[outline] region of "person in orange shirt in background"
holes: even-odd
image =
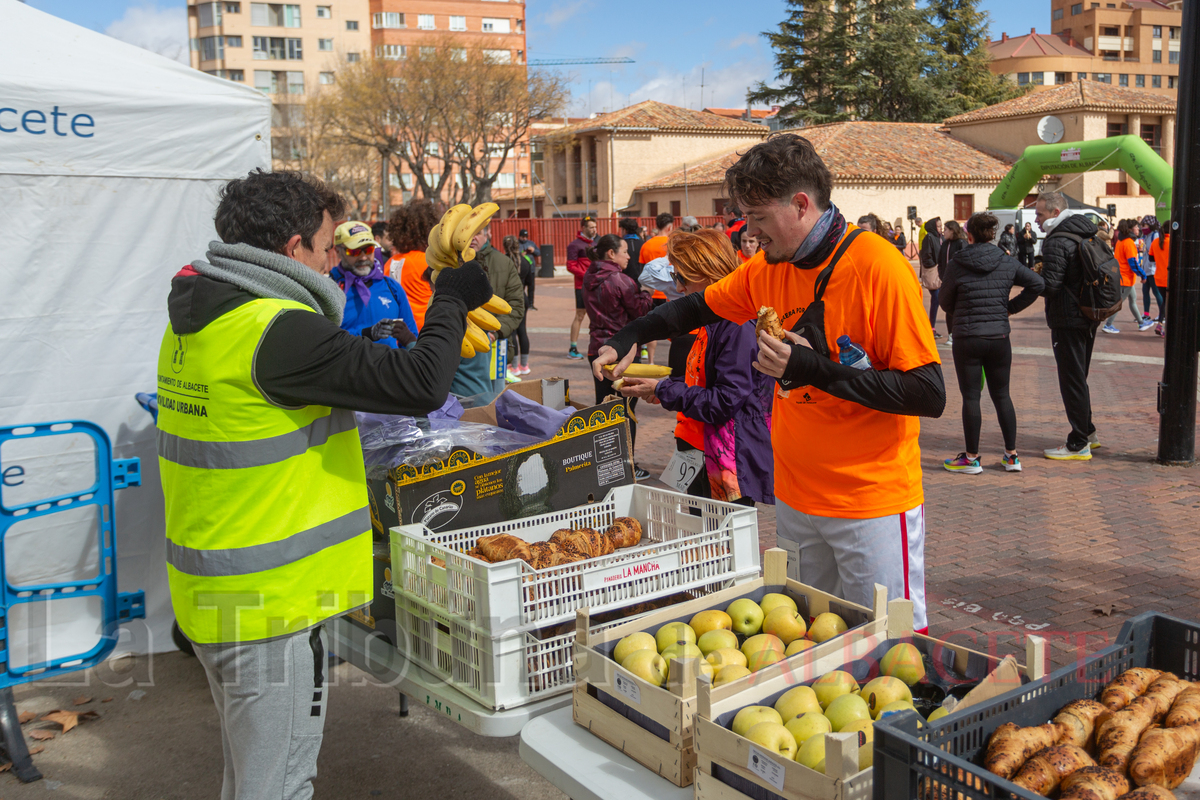
[[[757,238],[752,234],[746,231],[742,231],[733,237],[735,245],[738,249],[737,255],[739,259],[739,263],[744,263],[754,256],[759,251],[759,243]]]
[[[408,298],[417,327],[417,333],[423,327],[426,310],[431,299],[433,288],[427,274],[429,270],[425,258],[429,233],[439,221],[439,216],[431,201],[419,200],[402,206],[395,211],[389,221],[387,230],[393,249],[393,254],[384,267],[384,275],[398,274],[400,283]]]
[[[1161,308],[1162,316],[1155,328],[1155,332],[1161,336],[1165,336],[1165,315],[1168,293],[1169,263],[1169,247],[1170,235],[1165,226],[1158,237],[1153,240],[1150,246],[1150,253],[1156,264],[1156,271],[1153,278],[1162,298]]]
[[[659,213],[655,218],[657,234],[642,244],[639,259],[643,266],[655,259],[667,257],[667,238],[674,228],[674,217],[669,213]],[[678,366],[684,362],[694,340],[689,338],[684,349],[681,344],[682,354],[673,359],[669,354],[668,361],[674,372]],[[653,363],[657,343],[652,341],[645,344],[643,359],[644,363]],[[662,291],[656,290],[652,293],[654,307],[658,307],[666,303],[668,298]]]
[[[777,534],[798,549],[800,581],[856,603],[869,606],[876,582],[887,587],[890,597],[904,597],[914,602],[914,628],[928,629],[924,589],[924,500],[919,446],[920,416],[939,417],[945,409],[946,395],[939,357],[913,268],[894,246],[881,237],[848,224],[831,200],[832,176],[809,141],[795,134],[776,134],[747,151],[725,174],[726,195],[746,212],[747,230],[759,239],[761,251],[719,282],[657,309],[626,326],[601,347],[592,367],[598,377],[604,364],[615,364],[618,377],[636,356],[638,343],[688,331],[724,319],[740,324],[755,318],[763,305],[775,309],[786,332],[786,342],[760,332],[757,370],[777,380],[772,414]]]
[[[1154,326],[1152,321],[1143,319],[1135,289],[1136,275],[1146,279],[1140,266],[1137,244],[1137,230],[1135,221],[1123,219],[1118,224],[1115,246],[1113,250],[1119,264],[1122,290],[1121,297],[1122,302],[1128,299],[1129,307],[1134,317],[1134,324],[1141,330],[1146,330]],[[1106,333],[1115,334],[1120,332],[1112,323],[1113,315],[1105,323],[1101,330]]]

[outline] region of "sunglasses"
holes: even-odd
[[[347,255],[351,257],[356,257],[364,255],[372,255],[376,249],[374,245],[366,245],[362,247],[354,249],[347,248],[346,251]]]
[[[672,272],[671,277],[678,288],[682,290],[687,288],[687,279],[678,272]]]

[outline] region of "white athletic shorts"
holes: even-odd
[[[923,505],[905,512],[872,519],[847,519],[816,516],[802,513],[776,500],[777,538],[793,543],[790,548],[781,542],[785,549],[798,551],[800,582],[860,605],[871,607],[876,582],[886,587],[889,599],[903,598],[912,600],[914,608],[914,630],[927,634],[928,623],[925,598],[924,571],[924,551],[925,531]]]

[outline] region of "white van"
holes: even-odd
[[[1035,220],[1035,208],[1031,207],[1008,209],[988,209],[989,213],[993,214],[999,220],[998,233],[1002,232],[1007,224],[1014,224],[1014,234],[1019,237],[1027,221],[1038,238],[1035,252],[1035,258],[1039,258],[1041,253],[1041,247],[1045,234]],[[1066,209],[1059,214],[1061,218],[1078,215],[1084,216],[1098,226],[1102,222],[1107,224],[1107,220],[1101,215],[1090,209]]]

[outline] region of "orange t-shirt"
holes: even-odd
[[[643,265],[654,259],[667,256],[667,236],[656,236],[644,243],[639,254],[639,260]],[[653,299],[667,300],[665,293],[655,290],[652,296]]]
[[[687,358],[685,374],[685,385],[690,386],[706,387],[705,362],[707,343],[707,328],[702,327],[696,330],[696,338]],[[677,412],[677,424],[675,430],[675,436],[700,450],[704,450],[704,422],[688,417],[682,412]]]
[[[1132,239],[1126,238],[1119,241],[1114,249],[1114,253],[1119,263],[1122,287],[1129,287],[1135,284],[1135,276],[1129,265],[1130,258],[1136,259],[1138,255],[1137,247]]]
[[[737,252],[738,260],[739,258],[739,263],[744,263],[749,260],[753,256],[746,256],[743,251],[739,249]]]
[[[1156,237],[1150,246],[1150,254],[1156,264],[1154,278],[1156,286],[1164,289],[1168,287],[1169,267],[1169,234]]]
[[[419,330],[423,326],[426,310],[432,295],[432,287],[423,277],[427,264],[424,251],[417,250],[402,254],[394,254],[388,263],[388,269],[398,268],[400,272],[399,281],[406,294]]]
[[[795,388],[784,398],[776,386],[771,434],[775,453],[775,489],[778,498],[804,514],[864,520],[903,512],[923,504],[918,417],[882,413],[835,397],[813,387]],[[833,271],[824,295],[825,335],[835,352],[837,338],[843,334],[864,349],[877,369],[905,371],[940,361],[923,303],[922,290],[907,259],[881,236],[860,236],[848,249]],[[761,251],[728,276],[705,290],[705,300],[716,313],[738,324],[755,318],[760,305],[774,306],[785,329],[791,328],[814,298],[814,284],[823,267],[800,269],[789,263],[768,265]]]

